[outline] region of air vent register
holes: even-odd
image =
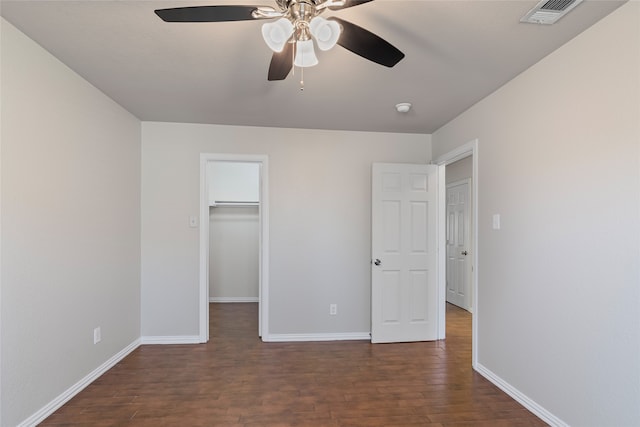
[[[544,0],[539,3],[524,16],[521,18],[520,22],[550,25],[556,22],[570,11],[580,4],[584,0]]]

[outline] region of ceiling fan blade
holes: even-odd
[[[334,17],[329,18],[336,21],[342,26],[342,32],[337,42],[341,46],[350,51],[364,58],[384,66],[391,67],[395,66],[405,56],[402,52],[385,40],[365,29],[347,21]]]
[[[329,6],[328,9],[333,10],[339,10],[356,6],[372,1],[374,0],[344,0],[344,5],[340,6]]]
[[[294,43],[286,43],[282,52],[274,52],[272,56],[268,73],[268,80],[271,81],[284,80],[292,69],[293,63],[293,53]]]
[[[155,12],[160,18],[166,22],[217,22],[236,21],[251,20],[258,19],[253,16],[253,12],[259,7],[257,6],[225,5],[227,6],[197,6],[162,9],[155,10]]]

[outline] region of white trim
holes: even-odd
[[[209,300],[210,303],[254,303],[259,302],[259,297],[210,297]]]
[[[475,370],[488,380],[499,388],[515,400],[537,416],[550,425],[556,427],[569,427],[569,425],[551,413],[543,407],[507,382],[490,370],[481,364],[477,364]]]
[[[209,336],[209,306],[208,302],[209,296],[209,223],[209,194],[207,176],[207,158],[204,154],[200,154],[200,222],[199,251],[200,255],[199,266],[199,343],[207,343]]]
[[[260,228],[259,243],[260,247],[259,256],[259,287],[258,291],[259,305],[259,318],[258,333],[261,337],[269,334],[268,322],[269,318],[269,299],[270,295],[269,290],[270,277],[269,228],[269,178],[268,155],[261,156],[260,181],[260,207],[259,211],[260,219]]]
[[[370,341],[371,337],[370,332],[356,332],[352,333],[323,333],[301,334],[272,334],[267,336],[263,336],[263,341],[268,342],[303,342],[326,341],[362,340]]]
[[[201,343],[199,335],[181,335],[177,336],[145,336],[141,337],[141,345],[160,345],[183,344],[196,344]]]
[[[451,187],[457,186],[465,184],[470,184],[471,182],[471,178],[463,178],[463,179],[449,183],[446,183],[446,189],[448,189]]]
[[[438,288],[439,292],[439,339],[445,339],[446,317],[445,319],[446,306],[446,201],[445,166],[466,157],[472,156],[472,175],[471,179],[472,207],[471,217],[473,234],[472,241],[472,266],[471,285],[473,289],[472,334],[472,365],[475,369],[478,363],[478,349],[479,345],[478,330],[478,317],[480,302],[478,291],[478,199],[478,151],[479,139],[474,139],[449,152],[437,157],[436,162],[440,167],[439,182],[440,188],[438,216],[439,226],[438,224],[439,254],[438,266],[439,270]]]
[[[139,347],[141,343],[139,338],[138,338],[98,367],[86,376],[66,390],[35,413],[20,423],[17,427],[29,427],[36,426],[84,389],[85,388],[133,351]]]
[[[446,164],[450,164],[469,156],[473,152],[478,149],[477,148],[478,139],[474,139],[452,150],[451,151],[440,156],[434,162],[439,165]]]
[[[268,335],[269,303],[269,236],[268,155],[262,155],[200,153],[200,241],[199,292],[199,343],[206,343],[209,338],[209,222],[209,196],[207,174],[207,163],[213,161],[244,162],[251,162],[260,164],[259,237],[259,288],[258,293],[259,313],[258,336]]]
[[[438,300],[438,339],[442,340],[446,338],[446,208],[447,204],[446,197],[446,185],[445,167],[439,165],[438,172],[438,190],[437,223],[438,255],[437,266],[438,276],[437,296]]]
[[[0,272],[2,271],[2,246],[2,242],[1,235],[2,237],[1,224],[3,223],[1,219],[2,217],[2,209],[0,209]],[[3,355],[2,346],[2,334],[0,334],[0,366],[3,366],[2,359],[2,353]],[[2,410],[2,387],[0,386],[0,423],[2,423],[2,416],[1,418]],[[2,283],[2,275],[0,274],[0,301],[2,301],[1,297]],[[0,304],[0,319],[3,319],[2,313],[2,304]],[[2,145],[0,142],[0,159],[2,158]],[[2,176],[1,166],[2,162],[0,160],[0,177]],[[1,181],[1,177],[0,180],[0,189],[2,188]],[[1,386],[1,373],[0,375],[0,384]],[[2,199],[0,193],[0,200]],[[1,105],[0,108],[1,111]]]

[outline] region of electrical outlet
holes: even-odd
[[[330,304],[329,313],[331,315],[337,315],[337,304]]]
[[[100,342],[101,340],[101,328],[99,327],[95,327],[94,330],[93,336],[94,338],[94,344],[96,344]]]

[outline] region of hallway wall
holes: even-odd
[[[640,426],[640,165],[640,2],[630,1],[433,134],[434,158],[478,137],[479,258],[478,265],[478,361],[483,371],[543,408],[556,424],[580,426]],[[501,229],[492,229],[492,215],[501,214]]]

